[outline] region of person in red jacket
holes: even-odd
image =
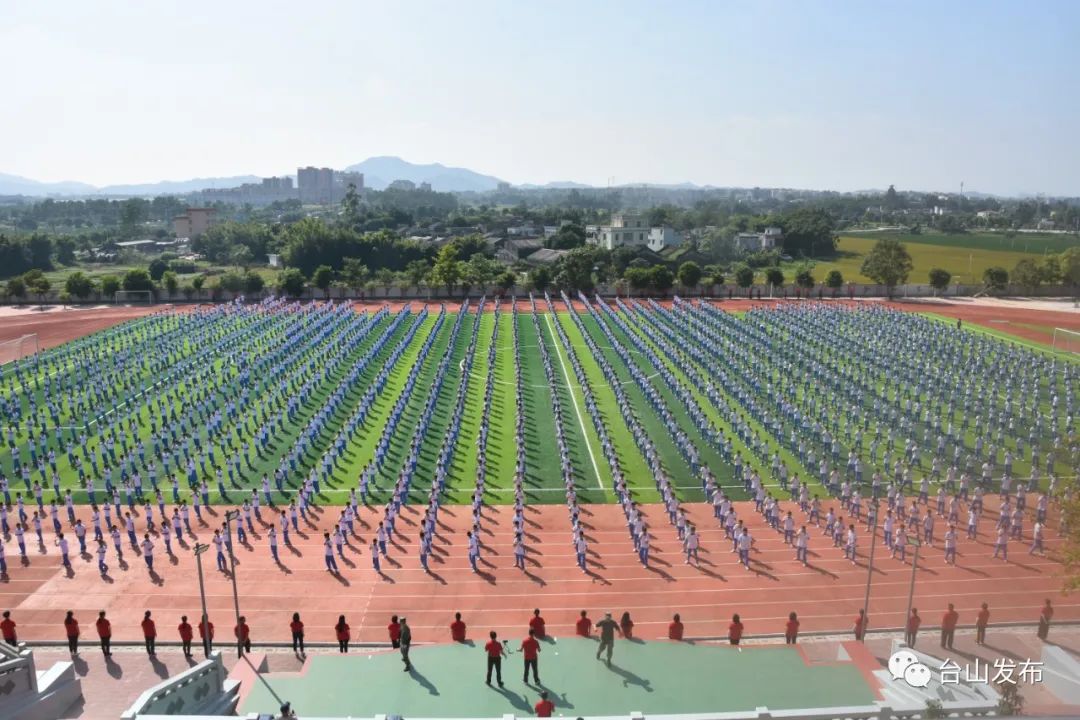
[[[141,622],[141,626],[144,636],[145,645],[148,655],[152,656],[156,656],[156,625],[154,621],[151,617],[151,611],[147,610],[144,614],[144,618]]]
[[[986,632],[990,615],[987,602],[982,602],[980,611],[977,616],[976,625],[976,639],[975,641],[977,645],[984,645]]]
[[[400,647],[401,630],[398,615],[393,615],[387,629],[392,648],[397,649]]]
[[[586,610],[581,610],[579,619],[576,622],[576,632],[577,636],[590,637],[593,623],[590,618],[588,618]]]
[[[543,718],[551,717],[554,709],[554,703],[550,701],[548,691],[542,691],[540,697],[541,698],[534,706],[536,716]]]
[[[739,645],[743,634],[744,628],[741,622],[739,614],[734,614],[731,622],[729,625],[729,641],[731,645],[735,646]]]
[[[234,628],[234,632],[238,645],[238,653],[241,658],[245,652],[251,653],[250,629],[246,622],[246,617],[240,615],[238,624]]]
[[[630,639],[634,636],[632,635],[634,624],[628,611],[624,611],[619,622],[621,633],[626,639]]]
[[[0,637],[2,637],[3,641],[13,647],[17,646],[16,624],[11,618],[11,612],[7,610],[2,615],[3,619],[0,623]]]
[[[186,615],[181,617],[181,621],[178,626],[178,630],[182,645],[183,653],[186,658],[192,658],[191,647],[193,636],[193,628],[189,623]]]
[[[301,657],[305,657],[304,634],[304,623],[301,621],[300,614],[294,612],[289,626],[292,638],[294,652]]]
[[[940,644],[942,648],[953,649],[953,643],[955,631],[959,616],[958,612],[955,609],[953,603],[949,603],[947,611],[943,615],[941,627],[941,640]]]
[[[334,627],[335,635],[339,645],[339,653],[347,653],[351,634],[350,626],[346,622],[345,615],[340,615],[337,623]]]
[[[1054,611],[1050,599],[1046,599],[1044,605],[1040,610],[1037,634],[1039,638],[1045,641],[1047,639],[1050,626]]]
[[[68,610],[64,621],[64,625],[70,653],[74,656],[78,656],[78,642],[80,633],[78,621],[75,619],[73,611]]]
[[[910,648],[914,648],[919,628],[921,624],[921,618],[918,614],[917,608],[913,608],[907,622],[905,636],[905,644]]]
[[[860,609],[859,613],[854,622],[854,633],[856,641],[863,641],[867,627],[868,619],[866,616],[864,609]]]
[[[683,637],[684,628],[679,614],[674,614],[673,621],[669,624],[668,633],[668,640],[682,641]]]
[[[454,621],[450,625],[451,638],[453,642],[464,643],[466,639],[466,624],[462,621],[460,612],[456,612]]]
[[[535,637],[539,639],[544,639],[546,636],[546,625],[545,621],[541,615],[539,609],[534,609],[534,614],[528,624],[530,629],[534,631]]]
[[[214,638],[214,624],[207,618],[203,618],[198,625],[198,630],[200,638],[203,641],[205,649],[208,653],[212,651],[212,646]]]
[[[501,661],[504,650],[502,646],[497,639],[497,635],[495,631],[489,633],[489,640],[485,645],[485,651],[487,659],[487,667],[486,684],[490,686],[491,682],[492,669],[496,670],[496,676],[499,686],[503,688],[503,682],[501,676]]]
[[[111,641],[111,623],[106,617],[105,611],[100,611],[99,616],[95,624],[96,629],[99,636],[101,647],[103,654],[106,658],[111,657],[111,651],[110,647]]]
[[[530,629],[527,637],[521,642],[520,649],[523,654],[524,660],[524,671],[523,682],[528,685],[528,676],[530,667],[532,668],[534,681],[535,685],[540,685],[538,673],[538,655],[540,651],[540,644],[536,639],[534,630]]]
[[[795,612],[790,612],[785,628],[785,638],[786,644],[796,644],[798,631],[800,625]]]

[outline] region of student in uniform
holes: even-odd
[[[350,639],[350,627],[346,622],[345,615],[340,615],[338,620],[334,627],[335,635],[338,642],[339,652],[343,654],[347,653]]]
[[[188,622],[187,615],[181,617],[181,621],[178,626],[178,630],[182,645],[182,648],[185,658],[192,658],[191,647],[193,636],[193,628]]]
[[[504,651],[502,644],[497,641],[497,634],[494,630],[489,633],[489,640],[485,645],[485,650],[487,661],[486,684],[490,686],[491,682],[492,671],[495,671],[498,684],[502,688],[504,685],[501,676],[501,661]]]
[[[141,628],[143,632],[145,645],[148,655],[151,656],[156,656],[156,625],[151,616],[151,611],[147,610],[144,614],[144,618],[141,622]]]

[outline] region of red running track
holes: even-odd
[[[323,509],[315,526],[302,527],[306,537],[294,537],[294,548],[281,547],[282,568],[272,562],[263,528],[247,547],[237,545],[239,604],[251,627],[254,641],[286,641],[292,611],[302,612],[309,642],[332,642],[331,627],[343,613],[361,641],[384,642],[390,614],[408,615],[417,641],[445,641],[454,611],[462,612],[473,636],[482,631],[522,632],[535,606],[540,608],[552,633],[569,634],[582,608],[595,620],[602,612],[630,612],[642,637],[662,637],[673,612],[680,612],[690,637],[723,636],[732,613],[740,612],[748,635],[781,633],[788,612],[797,611],[804,631],[849,631],[865,592],[869,535],[861,527],[858,563],[853,565],[816,531],[811,533],[810,568],[795,562],[792,551],[746,502],[736,506],[756,538],[751,572],[741,568],[706,505],[687,506],[702,535],[701,568],[685,565],[679,541],[659,506],[645,506],[654,535],[651,569],[640,566],[617,505],[586,505],[582,514],[590,544],[589,575],[576,566],[566,508],[560,505],[527,507],[529,555],[528,573],[513,568],[509,507],[486,508],[481,573],[472,574],[464,551],[469,508],[455,505],[442,509],[431,576],[423,572],[416,557],[415,532],[421,509],[407,508],[381,578],[372,569],[369,552],[375,509],[363,509],[357,531],[365,543],[354,541],[336,579],[324,570],[321,533],[339,513],[333,508]],[[20,565],[13,542],[7,542],[10,577],[0,583],[0,608],[12,609],[22,640],[61,642],[63,612],[74,609],[86,640],[94,639],[92,623],[100,609],[109,612],[116,640],[141,640],[139,622],[145,609],[153,610],[162,640],[174,640],[181,613],[194,621],[200,614],[192,541],[208,542],[213,526],[198,527],[170,563],[159,538],[155,538],[157,579],[150,577],[140,555],[124,544],[129,567],[117,569],[113,548],[109,549],[110,577],[99,577],[95,558],[73,556],[74,572],[64,572],[50,533],[43,548],[31,546],[29,565]],[[1028,556],[1026,544],[1012,542],[1009,562],[991,559],[996,499],[990,499],[977,542],[961,540],[958,567],[946,566],[940,545],[924,550],[916,580],[915,602],[928,626],[937,625],[947,602],[955,602],[963,624],[971,624],[981,601],[989,602],[993,622],[1035,622],[1044,597],[1053,597],[1059,620],[1080,620],[1080,599],[1060,597],[1062,567],[1052,558],[1061,544],[1053,532],[1047,534],[1050,557]],[[912,565],[889,559],[878,539],[870,609],[871,628],[900,627],[906,607]],[[230,578],[216,570],[213,552],[204,556],[209,613],[221,639],[231,635],[234,616]],[[220,524],[222,507],[207,520]]]

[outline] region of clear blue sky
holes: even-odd
[[[970,190],[1080,195],[1080,2],[840,2],[659,2],[566,0],[437,3],[280,1],[152,2],[0,0],[0,66],[5,67],[0,115],[0,171],[48,181],[75,180],[99,184],[242,174],[272,175],[310,164],[343,167],[376,154],[469,167],[516,183],[573,180],[592,183],[679,182],[850,190],[877,187],[954,190],[963,179]]]

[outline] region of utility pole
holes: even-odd
[[[908,602],[904,622],[904,627],[907,628],[907,623],[911,615],[917,567],[921,543],[917,534],[910,539],[915,548],[912,566],[912,572],[910,582]]]
[[[870,597],[873,568],[874,552],[876,544],[877,529],[879,517],[879,510],[880,504],[876,497],[873,501],[873,521],[871,531],[872,534],[868,559],[868,569],[863,610],[863,618],[862,641],[865,642],[866,633],[868,625],[869,611],[869,601]]]
[[[202,556],[210,547],[205,544],[197,543],[193,549],[196,559],[202,612],[201,621],[201,627],[203,630],[203,642],[204,656],[209,659],[210,651],[210,638],[207,609],[204,581],[202,566]]]
[[[231,527],[231,522],[235,519],[239,519],[239,510],[233,509],[225,512],[226,522],[226,542],[229,550],[230,570],[230,575],[233,593],[235,614],[236,618],[236,625],[240,626],[240,616],[236,578],[235,561],[235,556],[233,550]]]

